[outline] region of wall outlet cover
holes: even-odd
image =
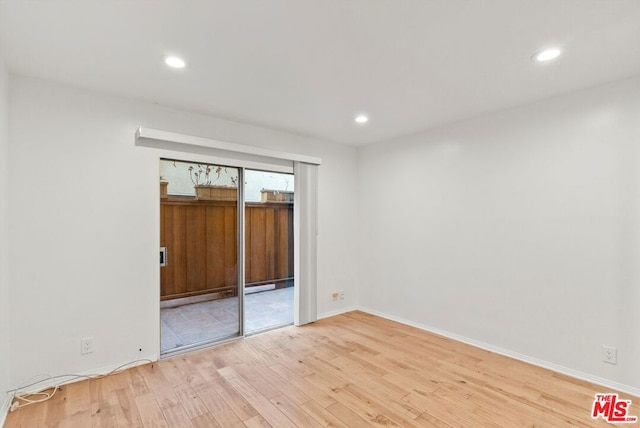
[[[617,364],[617,349],[614,347],[610,346],[602,345],[601,350],[601,358],[603,362],[615,365]]]
[[[84,338],[86,339],[81,339],[81,353],[82,355],[89,354],[93,352],[93,338]]]

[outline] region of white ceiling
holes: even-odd
[[[0,51],[11,72],[53,80],[82,87],[348,144],[361,145],[423,130],[435,126],[640,73],[640,0],[187,0],[0,0]],[[565,53],[552,63],[536,64],[529,59],[536,51],[548,46],[560,46]],[[169,54],[181,55],[188,63],[187,69],[173,70],[164,66],[163,57]],[[357,127],[352,120],[359,111],[370,114],[370,123]]]

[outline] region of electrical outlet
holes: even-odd
[[[91,353],[94,351],[93,344],[93,338],[84,338],[86,339],[81,339],[81,353],[82,355]]]
[[[602,345],[601,350],[601,355],[602,361],[611,364],[616,365],[617,363],[617,349],[614,347]]]
[[[332,299],[333,301],[337,301],[338,300],[340,295],[338,291],[332,293]]]
[[[339,298],[340,300],[344,300],[345,296],[345,294],[344,290],[341,290],[339,293]]]

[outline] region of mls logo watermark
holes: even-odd
[[[591,417],[594,419],[602,418],[609,423],[636,423],[639,417],[627,415],[631,404],[631,400],[623,400],[618,398],[618,394],[614,393],[599,394],[601,393],[595,395],[595,399],[593,403]]]

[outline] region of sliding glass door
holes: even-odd
[[[160,163],[160,236],[161,258],[160,276],[161,334],[161,354],[166,354],[225,340],[242,335],[242,296],[240,246],[240,213],[239,188],[242,184],[242,170],[226,166],[162,159]]]
[[[160,277],[161,355],[167,355],[294,323],[294,314],[294,178],[292,174],[276,173],[180,160],[160,159]]]

